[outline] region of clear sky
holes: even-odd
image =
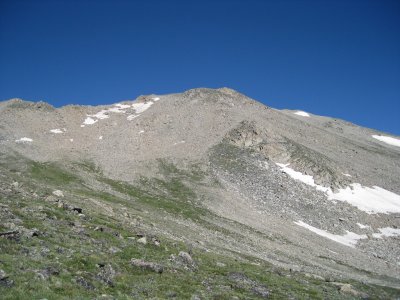
[[[127,99],[133,99],[142,94],[179,92],[196,87],[230,87],[275,108],[301,109],[312,113],[341,118],[365,126],[400,135],[400,1],[368,0],[305,1],[229,0],[198,1],[160,0],[124,1],[84,0],[78,1],[44,0],[0,0],[0,100],[17,97],[32,101],[43,100],[57,106],[68,104],[108,104]]]

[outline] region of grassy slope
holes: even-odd
[[[152,218],[158,214],[161,219],[165,214],[207,226],[201,216],[211,214],[196,201],[196,195],[187,182],[201,182],[202,173],[196,169],[190,172],[178,170],[171,164],[160,162],[160,172],[165,175],[165,179],[143,179],[139,187],[105,178],[92,164],[85,163],[77,164],[73,173],[57,165],[15,161],[15,167],[9,167],[13,160],[1,161],[2,187],[0,198],[2,223],[0,232],[7,230],[7,222],[18,224],[26,229],[38,229],[39,235],[32,237],[21,235],[15,239],[0,237],[0,268],[9,276],[8,281],[0,281],[1,299],[92,299],[105,294],[118,299],[163,299],[167,298],[188,299],[197,294],[201,299],[252,299],[262,298],[259,291],[268,288],[271,299],[293,298],[300,299],[352,299],[350,294],[341,294],[333,283],[307,277],[303,274],[279,270],[264,262],[238,254],[230,256],[204,251],[170,239],[164,236],[157,236],[161,246],[153,244]],[[396,296],[397,290],[352,282],[354,287],[376,298],[387,299]],[[164,270],[162,274],[136,268],[130,265],[131,258],[138,258],[164,265]],[[50,194],[57,188],[67,192],[62,201],[83,208],[84,216],[60,206]],[[194,269],[171,260],[171,255],[177,256],[180,251],[191,251],[195,264]],[[103,190],[89,188],[84,179],[84,173],[97,179]],[[17,180],[20,187],[9,192],[4,189]],[[149,242],[145,245],[137,241],[138,236],[146,235]],[[121,218],[121,210],[126,212],[125,218]]]

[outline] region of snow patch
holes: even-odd
[[[182,141],[174,143],[173,145],[175,146],[176,145],[185,143],[185,142],[183,139]]]
[[[117,106],[121,109],[126,109],[131,107],[132,106],[128,104],[124,104],[118,103],[114,105]]]
[[[316,188],[317,190],[328,193],[331,189],[322,186],[315,183],[313,176],[309,175],[305,175],[300,172],[298,172],[288,167],[291,164],[285,164],[277,163],[277,164],[281,169],[284,172],[294,179]]]
[[[33,141],[33,139],[25,137],[23,137],[17,140],[14,141],[17,143],[29,143]]]
[[[103,136],[99,136],[99,138],[97,139],[102,140],[103,138]]]
[[[51,129],[50,132],[57,134],[63,133],[64,132],[60,129]]]
[[[294,113],[294,114],[305,117],[310,117],[310,115],[306,112],[302,111],[298,111]]]
[[[93,118],[89,117],[88,117],[84,120],[84,124],[87,125],[91,125],[97,122],[99,120],[94,120]],[[81,126],[82,128],[82,125]]]
[[[138,133],[141,134],[145,132],[146,131],[142,130]]]
[[[380,233],[373,233],[372,236],[379,239],[383,237],[389,237],[400,236],[400,229],[399,229],[388,227],[384,228],[379,228]]]
[[[361,210],[367,212],[368,214],[379,213],[400,213],[400,196],[394,193],[384,189],[377,186],[369,187],[365,187],[358,183],[353,183],[348,187],[341,189],[336,193],[331,193],[327,196],[329,200],[335,199],[333,200],[345,201],[356,207]]]
[[[355,223],[362,229],[371,228],[369,225],[364,225],[360,223]]]
[[[341,173],[345,176],[348,177],[352,177],[350,174],[346,173]]]
[[[110,118],[110,113],[126,113],[126,109],[130,108],[132,106],[125,104],[118,103],[113,105],[115,106],[100,111],[95,114],[89,115],[86,116],[88,117],[84,122],[84,124],[89,125],[91,125],[95,123],[99,120],[107,119]],[[86,120],[88,120],[88,118],[89,118],[94,121],[89,121],[89,124]],[[81,125],[81,127],[85,127],[83,126]]]
[[[136,113],[127,116],[127,120],[130,121],[137,117],[142,113],[152,106],[156,101],[161,100],[158,96],[151,99],[154,101],[149,101],[130,104],[132,105],[124,104],[120,103],[114,104],[114,106],[100,111],[95,114],[89,115],[88,113],[87,117],[81,126],[81,127],[85,127],[85,125],[91,125],[95,123],[99,120],[107,119],[110,118],[110,113],[126,113],[128,109],[133,109]]]
[[[88,115],[88,116],[93,117],[99,119],[105,119],[109,118],[108,111],[109,110],[101,110],[101,111],[97,113],[92,115]]]
[[[137,114],[143,113],[145,111],[153,105],[153,102],[151,101],[147,101],[149,102],[134,103],[132,104],[132,108],[134,109]]]
[[[348,187],[340,189],[335,193],[329,188],[316,184],[313,177],[310,175],[305,175],[290,168],[288,164],[277,163],[281,170],[294,179],[316,188],[316,190],[326,193],[328,200],[336,200],[348,202],[348,203],[369,214],[380,213],[400,213],[400,196],[394,193],[377,186],[369,187],[365,187],[358,183],[353,183]]]
[[[71,137],[70,142],[73,142],[73,139]]]
[[[367,235],[359,235],[355,233],[347,231],[345,235],[338,235],[332,234],[328,232],[317,228],[300,221],[296,222],[293,222],[297,225],[305,228],[319,235],[327,238],[334,241],[350,247],[355,248],[356,244],[357,244],[358,240],[367,238]]]
[[[388,144],[391,145],[395,146],[400,147],[400,139],[394,138],[389,136],[373,135],[372,136],[372,137],[378,140]]]

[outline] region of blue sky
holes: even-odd
[[[68,104],[105,104],[134,98],[142,94],[179,92],[196,87],[230,87],[275,108],[300,109],[314,113],[345,119],[354,123],[400,135],[400,1],[367,0],[305,1],[228,0],[200,1],[157,0],[135,1],[82,1],[38,0],[34,1],[0,0],[0,100],[17,97],[32,101],[44,100],[56,106]]]

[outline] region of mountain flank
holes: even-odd
[[[19,99],[0,102],[0,289],[5,299],[245,299],[398,299],[400,291],[400,137],[355,125],[345,121],[300,111],[274,109],[229,88],[212,89],[201,88],[175,94],[143,96],[111,105],[97,106],[68,105],[57,109],[44,102],[30,102]]]

